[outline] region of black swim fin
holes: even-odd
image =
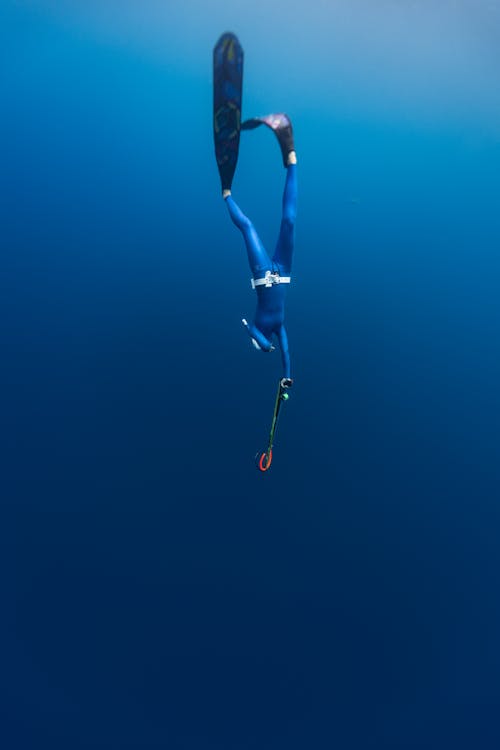
[[[213,51],[213,130],[216,159],[221,181],[222,190],[230,190],[238,159],[240,136],[240,127],[242,100],[243,66],[244,55],[243,50],[237,38],[233,33],[227,32],[220,37]]]
[[[278,140],[282,154],[284,166],[288,167],[288,156],[290,152],[295,150],[292,124],[289,117],[284,113],[278,113],[260,117],[252,118],[245,121],[241,124],[241,130],[251,130],[263,124],[267,126],[273,130]]]

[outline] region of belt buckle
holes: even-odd
[[[278,273],[274,273],[270,271],[267,271],[265,276],[266,282],[266,287],[270,287],[274,285],[275,284],[279,284],[280,282],[280,278]]]

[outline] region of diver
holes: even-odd
[[[257,294],[257,305],[253,324],[242,320],[255,348],[267,352],[273,351],[272,336],[276,336],[280,347],[283,367],[282,388],[288,388],[292,386],[290,359],[287,335],[284,325],[284,314],[286,285],[290,283],[290,278],[294,243],[294,229],[296,214],[297,194],[296,155],[291,121],[286,114],[281,113],[250,119],[241,124],[241,130],[253,129],[263,124],[271,128],[278,139],[286,172],[286,179],[283,197],[281,225],[278,240],[272,258],[266,251],[250,219],[245,216],[232,197],[230,189],[224,189],[222,195],[227,205],[231,219],[242,233],[245,243],[252,276],[251,283]]]

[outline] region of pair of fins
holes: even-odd
[[[243,73],[244,52],[238,39],[233,33],[227,32],[220,37],[213,51],[213,76],[214,88],[213,111],[213,128],[216,159],[220,175],[222,190],[230,190],[237,164],[241,130],[252,130],[263,124],[273,130],[279,142],[284,166],[287,166],[289,153],[294,150],[294,142],[292,125],[288,116],[283,113],[272,114],[262,117],[257,117],[241,122]]]

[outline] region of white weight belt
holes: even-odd
[[[289,284],[291,281],[291,277],[280,276],[279,273],[273,273],[268,270],[263,278],[255,279],[251,278],[251,285],[253,290],[258,286],[270,287],[276,284],[282,284],[284,283]]]

